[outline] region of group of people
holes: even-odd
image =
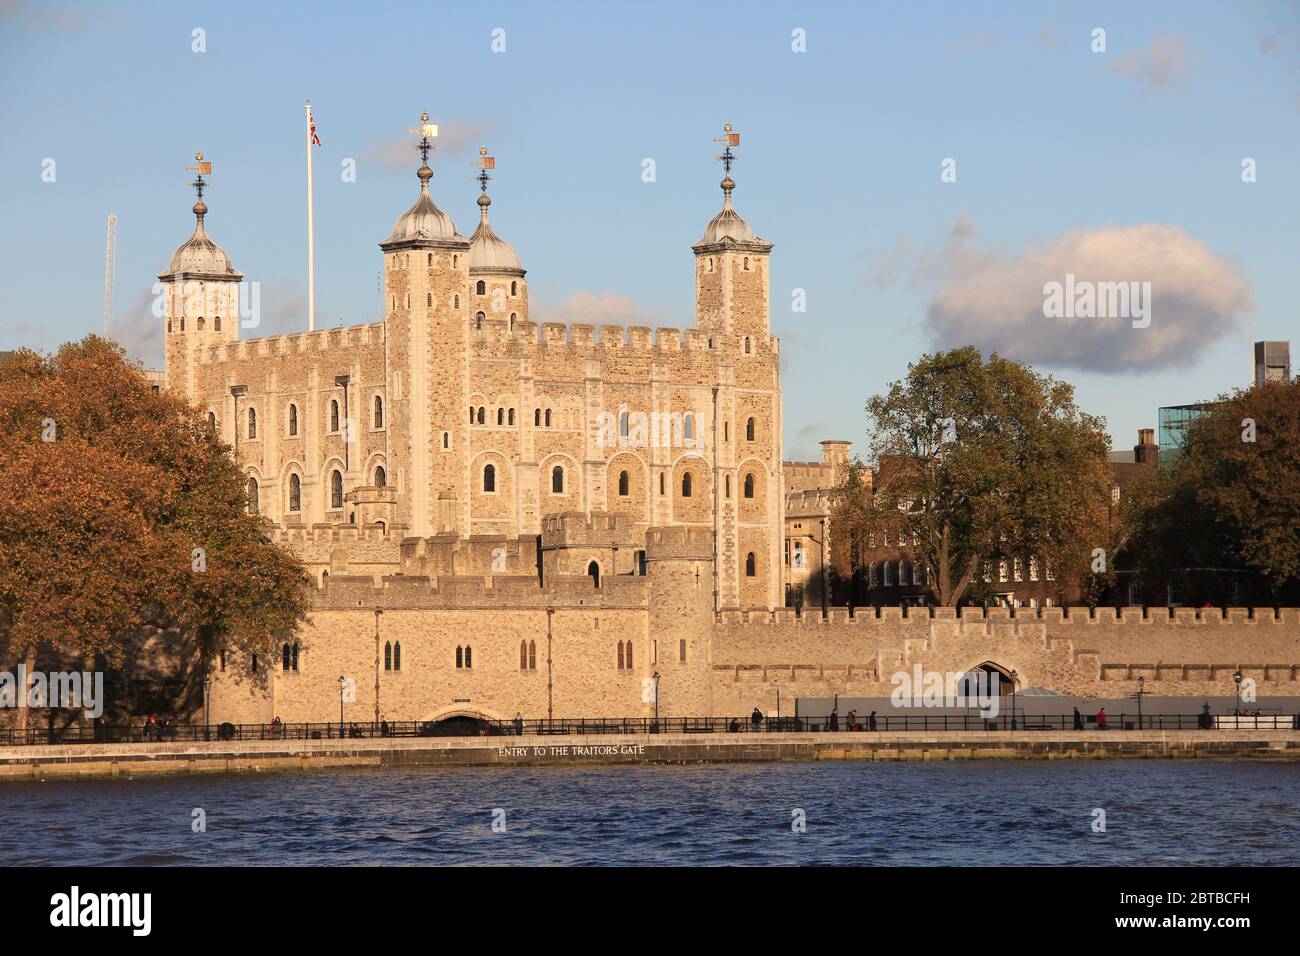
[[[851,709],[847,715],[847,730],[854,732],[865,730],[870,731],[877,731],[876,711],[872,710],[866,719],[865,724],[859,723],[856,709]],[[839,730],[839,717],[837,708],[832,708],[828,718],[828,730],[834,732]]]
[[[142,728],[142,735],[146,741],[153,740],[174,739],[176,735],[174,719],[166,718],[160,721],[153,715],[149,715]]]
[[[1107,729],[1107,716],[1103,706],[1096,714],[1094,720],[1098,729],[1102,730]],[[1076,706],[1073,710],[1073,729],[1078,730],[1084,729],[1085,722],[1083,716]]]

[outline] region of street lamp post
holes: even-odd
[[[1137,701],[1138,707],[1138,730],[1143,729],[1142,700],[1144,692],[1144,686],[1145,680],[1144,676],[1139,676],[1137,683],[1138,683]]]
[[[1013,687],[1011,697],[1011,705],[1012,709],[1011,720],[1011,730],[1015,731],[1017,728],[1016,703],[1016,693],[1018,685],[1018,672],[1013,669],[1010,674]]]
[[[375,618],[375,682],[374,731],[378,730],[381,710],[380,705],[380,620],[383,610],[377,606],[374,610]]]
[[[340,727],[340,738],[345,737],[344,726],[344,689],[346,684],[346,680],[345,676],[340,676],[339,681],[340,694],[339,698],[340,712],[339,729]]]
[[[1244,677],[1239,669],[1233,673],[1233,679],[1235,683],[1236,695],[1236,705],[1234,709],[1234,717],[1239,716],[1240,712],[1240,687]]]
[[[659,689],[660,675],[657,670],[652,675],[654,682],[654,715],[653,732],[658,733],[659,713]]]
[[[212,681],[211,674],[209,673],[204,676],[204,740],[210,740],[210,705]]]

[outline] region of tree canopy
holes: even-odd
[[[206,660],[222,647],[268,657],[305,616],[307,577],[293,553],[269,541],[265,519],[247,512],[246,483],[240,468],[199,411],[166,392],[155,394],[141,370],[129,364],[120,348],[94,335],[45,357],[24,349],[0,366],[0,483],[9,498],[0,513],[0,647],[16,657],[44,653],[102,657],[111,667],[122,666],[132,634],[142,627],[176,628],[192,640]]]
[[[878,480],[865,505],[847,506],[853,490],[843,487],[836,519],[847,518],[849,533],[864,523],[916,538],[915,555],[927,568],[930,591],[939,605],[954,606],[970,591],[985,563],[1013,553],[1038,553],[1060,573],[1087,573],[1090,550],[1109,545],[1107,504],[1110,482],[1107,460],[1109,443],[1103,419],[1081,412],[1074,402],[1073,386],[993,354],[986,362],[974,347],[926,355],[910,366],[905,380],[893,382],[885,394],[873,396],[866,404],[871,433],[870,448],[878,466]]]

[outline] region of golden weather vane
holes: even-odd
[[[436,148],[433,141],[439,135],[438,125],[430,122],[428,112],[421,112],[421,126],[417,128],[410,128],[410,132],[420,137],[419,141],[413,146],[421,151],[423,164],[427,165],[428,153]]]
[[[479,170],[474,178],[480,183],[481,191],[486,193],[487,184],[493,177],[489,176],[487,171],[495,168],[495,157],[488,155],[488,150],[486,146],[481,146],[479,151],[480,159],[469,163],[471,167]]]
[[[732,151],[732,146],[740,146],[740,134],[733,131],[732,124],[726,123],[723,128],[723,135],[714,139],[715,143],[724,145],[724,152],[716,158],[723,162],[725,172],[729,175],[731,166],[738,158]]]
[[[206,184],[202,176],[212,174],[212,163],[204,160],[203,152],[199,151],[195,153],[196,165],[187,167],[187,171],[196,173],[196,179],[192,184],[197,191],[198,199],[201,200],[203,195],[203,190]]]

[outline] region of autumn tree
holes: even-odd
[[[0,651],[12,659],[31,661],[37,654],[124,667],[142,629],[174,632],[186,640],[196,672],[222,648],[271,659],[279,642],[295,630],[305,613],[307,577],[293,553],[268,541],[266,520],[247,511],[245,478],[202,414],[172,394],[155,392],[117,346],[92,335],[46,358],[25,349],[0,366],[0,487],[7,489],[7,503],[0,511]]]
[[[994,354],[985,362],[977,349],[966,347],[923,357],[909,367],[907,376],[867,402],[871,451],[878,463],[878,477],[866,519],[875,526],[916,540],[915,558],[924,564],[931,593],[939,606],[956,606],[975,586],[985,564],[1012,553],[1041,554],[1061,578],[1086,574],[1093,549],[1107,546],[1108,442],[1104,420],[1084,413],[1075,405],[1072,386]]]
[[[1230,595],[1225,585],[1236,574],[1256,579],[1275,601],[1300,598],[1300,379],[1270,383],[1222,396],[1188,426],[1181,452],[1163,460],[1159,468],[1128,495],[1123,517],[1137,571],[1148,579],[1169,579],[1190,571],[1201,576],[1197,589],[1201,597],[1223,599]]]

